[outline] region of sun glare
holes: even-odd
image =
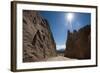
[[[68,13],[67,16],[68,21],[71,22],[73,20],[74,14],[72,13]]]

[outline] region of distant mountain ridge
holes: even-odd
[[[65,49],[62,48],[62,49],[57,50],[57,52],[62,53],[64,53]]]

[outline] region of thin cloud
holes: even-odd
[[[56,45],[57,49],[58,50],[67,48],[66,47],[66,45]]]

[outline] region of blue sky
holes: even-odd
[[[89,13],[78,13],[72,12],[74,13],[70,12],[63,12],[49,11],[40,11],[40,15],[44,18],[47,19],[47,20],[49,23],[53,36],[56,43],[57,50],[58,49],[65,48],[65,44],[67,39],[67,32],[69,29],[72,33],[74,31],[72,30],[77,30],[77,31],[81,28],[87,25],[91,24],[91,14]],[[72,13],[73,15],[73,20],[71,20],[71,24],[68,19],[69,18],[67,18],[69,13]]]

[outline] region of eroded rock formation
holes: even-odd
[[[50,29],[48,21],[42,17],[39,13],[40,12],[35,11],[25,10],[23,10],[23,62],[31,62],[40,61],[46,58],[52,57],[56,56],[56,45]]]
[[[82,28],[78,31],[74,31],[72,34],[69,30],[68,33],[68,40],[66,42],[66,48],[64,56],[66,57],[80,59],[90,59],[91,57],[91,51],[90,53],[91,49],[91,27],[92,26],[88,25]]]

